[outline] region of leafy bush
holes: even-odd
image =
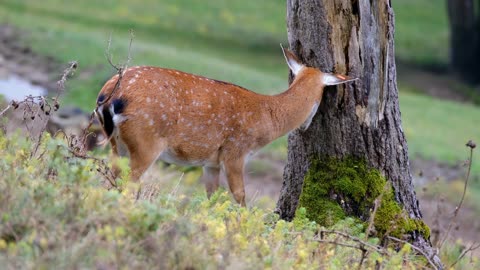
[[[279,220],[276,214],[256,208],[242,208],[232,202],[227,191],[219,191],[209,199],[198,189],[172,190],[165,187],[147,200],[135,200],[138,185],[126,182],[121,191],[104,187],[102,177],[97,171],[96,163],[91,160],[72,157],[64,143],[45,134],[34,157],[30,157],[33,142],[19,136],[10,139],[0,134],[0,169],[3,173],[0,177],[0,264],[8,268],[153,268],[210,269],[231,267],[249,269],[316,269],[320,268],[343,269],[347,264],[355,268],[363,257],[360,249],[342,246],[336,243],[356,244],[349,238],[343,239],[340,235],[326,234],[320,237],[318,232],[324,229],[306,217],[305,209],[299,209],[297,218],[291,222]],[[363,262],[364,267],[374,267],[377,262],[387,267],[415,268],[425,262],[415,257],[406,246],[399,253],[386,249],[384,254],[376,251],[367,252]],[[362,228],[351,219],[338,224],[334,229],[362,237]],[[367,241],[374,245],[379,240],[371,239]]]
[[[106,189],[93,160],[73,158],[64,143],[45,134],[38,148],[37,155],[30,158],[33,142],[19,136],[10,139],[0,135],[0,168],[3,173],[0,179],[0,263],[8,268],[139,268],[197,268],[202,269],[230,267],[250,269],[255,268],[272,268],[276,269],[342,267],[347,263],[353,266],[360,262],[361,254],[359,250],[318,241],[319,226],[307,219],[304,211],[292,222],[280,221],[276,215],[264,210],[242,208],[232,202],[227,191],[219,191],[209,199],[195,189],[177,194],[165,188],[149,200],[135,200],[136,185],[126,183],[122,191]],[[408,253],[393,253],[387,257],[372,251],[362,264],[373,267],[376,261],[414,267],[418,261],[404,259],[412,255]],[[337,236],[324,236],[323,241],[340,241]],[[357,226],[350,222],[350,232],[359,233]]]

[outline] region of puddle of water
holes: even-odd
[[[11,74],[4,78],[0,78],[0,95],[3,95],[8,101],[13,100],[23,100],[25,96],[31,95],[35,96],[44,95],[47,93],[46,89],[40,86],[34,85],[28,81],[17,75]]]

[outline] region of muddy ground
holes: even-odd
[[[9,74],[16,74],[33,83],[45,87],[50,92],[55,91],[57,78],[62,71],[64,65],[55,62],[53,58],[36,54],[26,45],[22,41],[24,33],[19,32],[9,25],[0,25],[0,80]],[[274,200],[278,198],[282,182],[283,167],[286,161],[276,159],[270,155],[261,153],[253,157],[246,169],[246,183],[247,201],[253,204],[259,199],[266,196]],[[437,74],[423,70],[413,69],[409,70],[408,67],[399,67],[399,78],[405,77],[405,81],[422,90],[427,94],[441,98],[463,102],[467,101],[465,97],[449,88],[444,74]],[[447,180],[463,179],[466,171],[463,166],[453,166],[430,160],[417,159],[411,161],[412,170],[416,187],[427,187],[436,181],[440,177]],[[448,202],[443,202],[438,198],[432,198],[421,193],[418,196],[425,220],[433,229],[444,230],[450,220],[455,205]],[[462,238],[465,242],[480,241],[480,220],[474,211],[464,207],[458,216],[458,224],[451,234],[452,238]],[[22,127],[40,125],[42,122],[23,121],[23,115],[18,113],[9,115],[10,119],[15,121],[16,127]],[[260,162],[265,169],[257,169]],[[3,109],[6,103],[0,109]]]

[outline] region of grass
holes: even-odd
[[[395,13],[396,24],[395,35],[395,41],[396,57],[402,61],[419,66],[437,69],[445,69],[449,61],[449,29],[447,11],[447,6],[445,0],[401,0],[399,1],[392,1],[392,5]]]
[[[472,139],[478,142],[480,138],[480,130],[477,123],[480,116],[480,108],[476,106],[441,100],[426,96],[407,93],[400,94],[400,101],[404,131],[408,140],[408,144],[411,157],[418,155],[424,158],[437,160],[452,164],[462,160],[466,160],[469,155],[469,150],[465,145],[468,140]],[[474,157],[472,170],[473,174],[480,175],[480,162],[478,155]]]
[[[89,1],[77,1],[66,4],[62,1],[4,0],[0,6],[0,21],[13,23],[29,32],[26,41],[39,53],[51,55],[63,62],[78,60],[80,66],[77,77],[68,81],[66,101],[89,111],[93,108],[95,97],[104,82],[113,72],[106,62],[104,55],[109,35],[113,36],[112,50],[115,61],[120,62],[126,58],[129,38],[128,29],[134,29],[136,35],[133,46],[133,64],[158,65],[182,70],[235,83],[262,93],[277,93],[287,87],[287,67],[284,63],[278,44],[286,41],[285,24],[285,4],[271,0],[258,2],[232,1],[211,1],[185,0],[172,2],[151,0],[143,1],[104,1],[100,3]],[[469,139],[480,140],[479,131],[473,126],[480,113],[478,108],[401,92],[401,105],[404,127],[412,156],[419,155],[452,163],[465,158],[466,154],[463,144]],[[443,1],[423,0],[404,0],[392,3],[396,14],[396,50],[398,59],[422,65],[445,65],[447,61],[448,35],[446,12]],[[280,156],[285,157],[285,137],[268,146],[266,151],[276,151]],[[480,164],[474,166],[474,173],[480,173]],[[400,82],[401,87],[408,89],[412,88]]]

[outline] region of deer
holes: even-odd
[[[130,179],[136,182],[157,159],[173,164],[203,167],[202,179],[205,185],[208,197],[218,189],[220,171],[225,175],[230,191],[237,203],[245,207],[244,168],[247,159],[258,150],[269,143],[295,129],[307,130],[322,100],[324,87],[350,82],[356,79],[344,75],[325,73],[319,69],[306,66],[289,50],[282,47],[285,59],[294,79],[286,91],[275,95],[262,95],[234,84],[176,70],[150,66],[137,66],[126,69],[121,77],[119,73],[107,81],[99,93],[95,113],[111,146],[113,157],[124,156],[129,157]]]

